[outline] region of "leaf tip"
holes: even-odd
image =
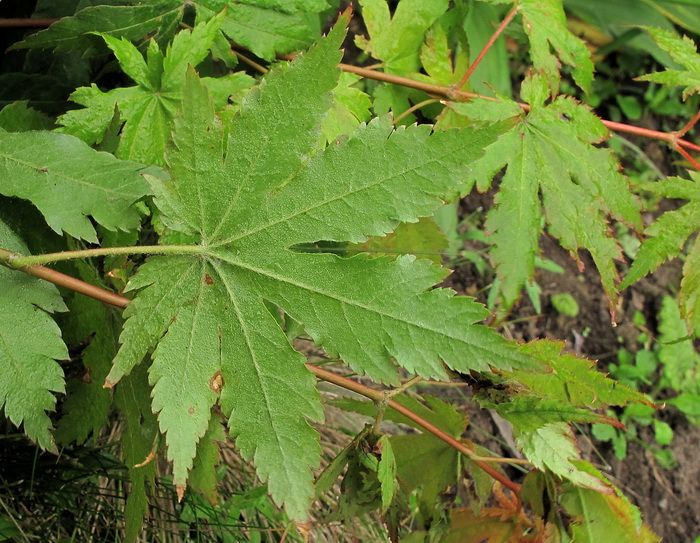
[[[182,502],[183,496],[184,498],[184,493],[186,489],[186,485],[176,485],[176,491],[178,499],[178,503]]]

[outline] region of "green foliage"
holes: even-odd
[[[666,212],[662,215],[645,230],[645,239],[628,273],[620,286],[624,289],[657,268],[667,260],[679,255],[691,235],[697,230],[700,223],[700,176],[695,172],[690,172],[691,179],[670,178],[661,183],[645,184],[644,188],[655,193],[671,198],[685,199],[689,202],[678,209]],[[684,277],[681,284],[680,303],[689,330],[696,334],[700,333],[700,267],[698,263],[700,256],[700,244],[696,239],[691,246],[683,270]]]
[[[64,131],[80,138],[88,144],[94,144],[101,141],[116,111],[124,125],[116,153],[119,157],[149,164],[163,165],[166,144],[170,138],[173,120],[182,100],[182,91],[187,65],[196,66],[208,55],[224,16],[223,12],[208,22],[198,25],[192,32],[185,30],[176,35],[164,56],[154,39],[149,41],[146,60],[134,45],[123,38],[119,40],[107,34],[101,35],[117,58],[124,73],[136,82],[137,86],[114,89],[105,93],[95,85],[79,88],[71,95],[70,99],[86,108],[70,111],[58,119]],[[240,72],[219,79],[205,78],[220,110],[227,103],[229,96],[250,85],[252,80]]]
[[[642,79],[695,92],[698,57],[692,42],[675,34],[671,21],[692,29],[697,22],[690,8],[647,0],[638,11],[573,0],[360,1],[367,36],[355,36],[362,62],[372,55],[386,74],[413,78],[416,89],[361,78],[338,70],[348,13],[319,41],[323,20],[332,13],[326,0],[89,1],[41,4],[35,16],[68,16],[13,45],[28,69],[38,61],[32,49],[53,49],[46,74],[0,74],[0,100],[14,101],[0,111],[0,272],[3,282],[0,328],[0,409],[43,449],[102,442],[119,417],[121,454],[129,479],[121,540],[136,541],[164,483],[185,503],[175,516],[182,529],[203,538],[203,526],[295,522],[302,539],[313,500],[334,504],[311,515],[349,527],[366,514],[380,516],[392,541],[600,541],[656,541],[636,511],[611,483],[583,459],[571,424],[592,424],[595,437],[612,442],[619,456],[642,425],[649,425],[660,448],[649,446],[662,462],[675,429],[655,415],[660,388],[677,394],[667,402],[699,421],[698,356],[688,335],[700,333],[700,255],[697,176],[635,184],[650,209],[657,203],[647,194],[689,201],[650,223],[638,251],[632,238],[643,229],[640,204],[611,150],[600,147],[609,131],[591,109],[565,93],[581,92],[598,104],[590,48],[568,28],[564,5],[590,24],[597,20],[608,50],[629,45],[651,52],[669,69]],[[621,349],[609,376],[596,370],[595,362],[562,353],[563,344],[545,339],[517,345],[482,323],[492,315],[482,304],[438,285],[449,273],[441,267],[442,255],[472,261],[486,283],[491,279],[486,248],[496,273],[488,302],[499,301],[497,320],[506,318],[525,288],[540,314],[537,268],[564,271],[537,255],[545,229],[583,266],[580,248],[591,254],[615,316],[619,292],[675,256],[685,256],[679,300],[664,299],[656,347],[647,331],[635,356]],[[433,396],[406,391],[416,378],[467,383],[472,401],[512,428],[511,446],[533,466],[519,486],[489,451],[467,439],[472,429],[464,411]],[[373,402],[344,399],[328,402],[346,412],[374,419],[336,454],[322,449],[318,434],[326,411],[315,376],[371,397]],[[103,300],[111,287],[132,298],[113,296],[125,313],[65,290],[84,288],[46,269],[63,290],[11,268],[79,256],[104,256],[57,267],[93,286],[92,294]],[[328,357],[378,384],[400,387],[378,392],[307,362],[309,339]],[[255,466],[240,495],[218,496],[218,483],[231,476],[229,434],[243,460]],[[229,39],[260,57],[248,66],[317,45],[255,79],[240,67]],[[473,198],[472,188],[495,195],[495,203],[459,223],[457,194]],[[610,93],[606,98],[631,119],[653,110],[640,96]],[[463,76],[511,8],[518,14],[467,82]],[[64,78],[79,109],[67,110],[55,88],[36,102],[40,90]],[[510,63],[528,63],[519,93],[525,105],[512,100]],[[568,294],[550,298],[559,312],[574,319],[580,308]],[[621,285],[617,270],[623,251],[635,260]],[[489,94],[462,104],[459,88]],[[163,456],[172,463],[172,476],[157,476]],[[669,94],[653,86],[645,96],[660,102]],[[15,530],[8,508],[0,532]],[[322,456],[330,457],[327,469],[314,478]],[[660,25],[646,34],[627,25]],[[32,203],[48,223],[25,209]]]
[[[474,185],[482,192],[490,187],[493,176],[506,166],[506,171],[500,185],[495,207],[489,212],[486,227],[493,246],[491,257],[501,283],[500,292],[505,310],[509,310],[519,298],[521,289],[533,275],[542,221],[546,221],[550,231],[576,259],[579,248],[585,248],[590,252],[601,274],[602,281],[613,309],[617,296],[615,259],[621,259],[621,250],[617,241],[612,237],[606,216],[610,216],[641,229],[640,205],[628,188],[626,179],[620,173],[613,157],[608,151],[592,146],[607,137],[607,130],[589,110],[568,97],[558,97],[552,103],[544,105],[549,93],[544,78],[534,76],[525,80],[521,93],[532,109],[526,115],[515,102],[503,98],[499,103],[482,99],[463,104],[452,104],[452,108],[474,120],[488,123],[515,117],[519,121],[494,144],[489,147],[485,156],[479,160],[468,178],[464,193],[468,193]]]
[[[312,0],[293,2],[281,2],[277,0],[250,0],[239,2],[228,2],[220,0],[203,0],[187,3],[196,8],[198,21],[210,19],[226,8],[226,18],[222,25],[222,31],[231,39],[236,41],[267,60],[273,60],[275,53],[287,53],[307,48],[320,34],[320,22],[317,14],[328,7],[324,0]],[[136,42],[152,32],[159,43],[166,43],[173,35],[184,14],[185,5],[177,0],[158,0],[154,2],[131,2],[127,5],[103,5],[87,6],[77,11],[73,17],[63,18],[47,29],[32,35],[24,41],[15,44],[13,48],[54,48],[59,51],[86,50],[88,54],[100,49],[91,33],[99,33]]]
[[[3,287],[0,293],[0,307],[3,315],[0,321],[0,337],[13,339],[0,343],[0,404],[9,420],[16,425],[22,424],[25,433],[43,448],[56,452],[56,446],[50,429],[52,424],[46,412],[54,410],[56,399],[52,392],[64,392],[63,370],[56,361],[68,359],[68,351],[60,336],[60,330],[47,314],[67,309],[56,287],[37,278],[17,274],[6,268],[0,268]],[[26,244],[0,219],[0,247],[23,254],[27,252]]]
[[[669,53],[674,62],[681,65],[685,70],[668,69],[663,72],[659,72],[642,76],[638,79],[645,81],[651,81],[670,86],[685,86],[683,93],[684,99],[700,90],[700,57],[697,52],[695,43],[687,37],[680,37],[670,31],[651,27],[646,29],[661,48]]]
[[[566,18],[561,0],[518,0],[517,4],[523,17],[523,27],[528,36],[530,44],[530,56],[534,68],[543,74],[552,93],[555,97],[559,92],[561,62],[571,66],[572,70],[571,74],[576,84],[585,92],[589,92],[593,74],[593,64],[590,56],[590,52],[583,41],[572,34],[566,27]],[[511,0],[490,0],[494,3],[512,3]]]
[[[438,196],[460,179],[460,164],[469,163],[494,136],[487,131],[430,134],[416,127],[393,133],[386,122],[377,121],[359,129],[347,143],[307,159],[316,142],[314,131],[329,104],[328,96],[337,81],[337,49],[342,35],[338,29],[304,58],[276,71],[244,101],[240,116],[234,119],[227,143],[204,88],[192,73],[185,83],[183,114],[176,122],[172,145],[166,159],[171,182],[149,176],[164,223],[172,229],[194,237],[196,256],[153,257],[131,280],[129,289],[143,289],[129,307],[121,347],[107,380],[112,386],[160,340],[150,371],[154,403],[174,467],[174,484],[183,487],[217,395],[209,383],[219,370],[225,384],[221,392],[221,403],[244,457],[254,458],[259,475],[293,518],[303,518],[312,494],[310,467],[317,463],[316,435],[305,420],[322,417],[319,399],[299,354],[292,350],[260,298],[281,306],[329,352],[340,353],[351,367],[381,381],[396,382],[391,356],[411,371],[432,378],[446,375],[435,353],[451,368],[463,371],[497,365],[505,369],[526,361],[488,328],[467,325],[487,316],[480,306],[440,289],[421,294],[444,275],[440,269],[406,256],[395,261],[287,252],[285,248],[314,240],[355,241],[391,230],[397,219],[413,221],[439,206]],[[400,285],[406,296],[380,296],[384,285]],[[266,208],[254,211],[250,204],[267,194]],[[350,157],[368,166],[350,171],[345,166]],[[276,376],[281,363],[286,367],[284,382]],[[400,181],[392,171],[398,166],[402,172]]]
[[[97,241],[96,233],[88,216],[107,228],[126,230],[135,228],[140,222],[140,213],[131,205],[150,191],[140,173],[145,170],[142,165],[117,159],[111,155],[95,151],[73,136],[48,132],[9,133],[0,131],[0,191],[7,196],[14,196],[30,200],[44,215],[49,226],[57,232],[64,231],[72,236],[93,242]]]

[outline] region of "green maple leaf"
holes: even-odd
[[[522,287],[533,277],[543,220],[548,226],[548,230],[578,260],[577,251],[582,248],[590,251],[613,309],[617,295],[617,273],[614,262],[622,257],[621,248],[610,232],[607,216],[626,222],[641,231],[640,204],[630,190],[626,179],[618,172],[618,165],[610,152],[593,146],[607,137],[607,129],[589,109],[568,97],[558,97],[551,104],[543,105],[549,93],[544,78],[532,75],[523,83],[522,96],[531,106],[531,111],[525,115],[519,105],[503,96],[500,102],[478,100],[465,104],[451,104],[455,110],[475,120],[492,122],[511,117],[519,118],[520,122],[487,149],[487,154],[474,165],[463,192],[468,193],[475,184],[481,192],[489,188],[494,175],[506,166],[494,207],[488,214],[486,228],[493,246],[490,254],[502,284],[500,293],[505,312],[518,300]]]
[[[651,35],[655,42],[664,50],[669,53],[674,62],[682,66],[685,70],[672,69],[645,75],[636,79],[655,82],[668,86],[684,86],[683,98],[700,91],[700,55],[698,55],[695,42],[686,36],[680,37],[674,32],[658,28],[648,27],[646,29]]]
[[[8,133],[0,131],[0,193],[29,200],[41,211],[50,227],[57,232],[63,231],[73,236],[97,243],[97,236],[89,217],[111,230],[131,230],[139,225],[141,216],[131,205],[148,193],[148,186],[141,175],[145,166],[132,162],[119,160],[109,154],[95,151],[74,136],[49,132]]]
[[[643,243],[620,287],[626,288],[657,268],[666,261],[678,255],[694,232],[698,230],[700,223],[700,173],[690,172],[691,180],[679,178],[670,178],[661,183],[644,184],[643,188],[669,198],[685,199],[689,202],[678,209],[666,212],[653,222],[645,231],[646,238]],[[700,242],[696,239],[692,243],[683,267],[683,276],[679,298],[681,308],[689,329],[696,334],[700,334]]]
[[[357,45],[375,58],[384,62],[387,70],[392,73],[403,73],[417,71],[419,64],[419,55],[425,33],[437,19],[447,10],[449,3],[445,0],[402,0],[391,15],[387,0],[361,0],[363,19],[370,35],[370,39],[359,36],[355,40]]]
[[[304,50],[320,36],[321,30],[319,13],[329,8],[326,0],[297,0],[288,2],[284,0],[249,0],[234,2],[223,0],[200,0],[193,2],[196,7],[198,19],[208,19],[226,7],[227,13],[221,29],[226,36],[249,49],[256,55],[266,60],[274,60],[275,55]]]
[[[103,34],[102,37],[115,54],[124,72],[136,82],[137,86],[117,88],[104,93],[95,85],[79,88],[71,96],[71,100],[86,107],[70,111],[59,118],[58,122],[63,125],[63,131],[79,137],[91,145],[99,141],[111,122],[117,107],[124,124],[117,153],[121,158],[137,160],[144,163],[162,165],[165,148],[172,129],[172,123],[182,98],[182,89],[188,65],[196,66],[207,56],[224,17],[223,12],[208,22],[196,26],[192,31],[184,30],[175,37],[164,56],[154,39],[149,44],[146,58],[128,41]],[[220,107],[227,103],[229,95],[244,87],[250,86],[254,80],[242,73],[235,73],[219,79],[206,78],[205,82],[213,93]]]
[[[183,2],[179,0],[160,0],[153,2],[130,2],[126,5],[107,5],[89,6],[77,12],[74,16],[61,19],[47,29],[30,36],[20,43],[13,45],[13,49],[28,48],[54,48],[59,51],[84,50],[88,55],[100,50],[91,34],[98,33],[133,41],[143,40],[147,36],[153,36],[160,45],[164,45],[172,37],[182,19],[186,5],[192,5],[197,11],[197,22],[207,21],[226,8],[226,18],[221,29],[227,36],[266,60],[273,60],[276,53],[287,53],[304,49],[320,36],[320,13],[328,8],[326,0],[301,0],[290,2],[278,0],[246,0],[234,2],[226,0],[206,0]]]
[[[593,369],[595,362],[568,354],[562,355],[563,343],[541,340],[522,345],[521,349],[533,358],[540,361],[552,369],[547,373],[526,372],[517,370],[512,373],[513,380],[528,387],[530,395],[547,400],[555,400],[561,404],[576,407],[586,407],[590,409],[600,409],[609,406],[622,406],[632,403],[651,404],[645,396]]]
[[[417,72],[420,66],[420,53],[425,33],[448,9],[450,3],[445,0],[402,0],[391,14],[387,0],[361,0],[363,20],[368,30],[369,39],[362,36],[355,36],[356,45],[375,58],[383,62],[384,72],[401,75]],[[406,110],[410,105],[408,98],[413,91],[399,86],[383,84],[374,91],[374,109],[376,113],[381,114],[392,111],[398,114]]]
[[[182,115],[178,118],[167,160],[171,181],[150,177],[165,225],[197,243],[172,249],[183,254],[150,258],[128,285],[139,292],[124,314],[128,317],[121,339],[123,343],[107,381],[112,384],[128,373],[157,343],[149,373],[153,388],[153,404],[174,465],[174,483],[183,488],[198,441],[207,429],[211,407],[218,398],[242,455],[253,461],[275,500],[284,504],[292,519],[302,519],[314,493],[310,468],[319,462],[317,435],[307,420],[321,420],[323,412],[312,374],[304,366],[304,357],[293,349],[265,301],[284,308],[331,356],[339,355],[357,371],[379,381],[398,382],[393,358],[408,370],[429,377],[446,377],[442,363],[460,369],[520,366],[529,362],[491,329],[471,324],[489,315],[483,307],[448,290],[431,288],[444,277],[443,269],[408,255],[397,259],[310,254],[289,248],[318,240],[358,242],[393,230],[399,221],[415,221],[440,205],[439,195],[459,181],[466,167],[502,128],[431,134],[427,125],[394,131],[387,118],[362,126],[346,141],[310,156],[317,145],[319,128],[338,78],[339,46],[344,35],[340,24],[318,46],[291,64],[274,69],[248,97],[227,131],[216,118],[206,92],[192,71],[186,80]],[[216,374],[224,381],[221,390],[211,385]]]
[[[528,36],[530,44],[530,55],[534,68],[543,74],[553,95],[558,94],[561,75],[561,61],[571,67],[571,74],[576,84],[586,93],[590,92],[594,68],[590,52],[584,41],[571,33],[568,29],[562,0],[517,0],[522,15],[523,27]],[[493,3],[515,3],[511,0],[489,0]]]
[[[68,360],[68,351],[61,338],[60,330],[47,313],[67,310],[56,287],[37,278],[0,267],[0,281],[3,287],[0,291],[0,406],[9,420],[16,425],[23,425],[25,434],[37,442],[42,448],[57,452],[56,446],[50,431],[52,424],[45,411],[54,410],[56,399],[52,392],[64,392],[65,387],[62,367],[55,360]],[[0,246],[12,251],[26,254],[28,251],[22,240],[0,219]]]

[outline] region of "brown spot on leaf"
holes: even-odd
[[[192,415],[196,412],[195,411],[194,407],[190,407],[188,411],[190,415]]]
[[[176,485],[176,491],[178,498],[178,502],[181,502],[184,496],[184,494],[186,487],[185,485]]]
[[[217,371],[212,377],[210,381],[210,387],[216,394],[220,394],[221,389],[224,383],[221,371]]]
[[[206,273],[204,275],[204,281],[206,285],[212,285],[214,282],[210,274]]]

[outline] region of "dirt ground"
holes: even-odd
[[[581,272],[570,255],[551,238],[544,235],[540,241],[541,256],[554,262],[566,270],[564,275],[538,269],[536,280],[541,288],[542,315],[538,315],[526,296],[515,309],[501,331],[508,337],[524,341],[546,337],[565,341],[567,351],[598,361],[598,369],[605,372],[608,363],[614,361],[618,350],[623,346],[634,353],[639,347],[636,340],[640,330],[631,322],[634,311],[642,311],[649,328],[654,332],[662,297],[676,289],[680,281],[681,265],[678,261],[667,263],[656,272],[622,293],[616,327],[611,323],[608,302],[603,291],[597,271],[587,254],[579,255],[586,268]],[[670,447],[678,466],[670,470],[661,466],[650,451],[630,440],[627,457],[623,462],[616,458],[609,443],[594,442],[587,434],[578,438],[585,457],[606,473],[641,510],[644,520],[667,543],[688,543],[700,536],[700,463],[697,458],[700,441],[700,428],[689,423],[687,419],[672,408],[659,411],[659,418],[672,426],[675,435]],[[490,279],[478,275],[472,265],[466,264],[455,269],[445,283],[461,293],[476,294],[479,301],[486,302],[484,290]],[[580,310],[578,317],[561,316],[551,305],[550,296],[559,293],[569,293],[577,300]],[[470,195],[462,204],[461,215],[467,216],[480,207],[490,209],[490,195]],[[495,423],[482,415],[474,414],[480,423],[499,436],[499,429]],[[642,442],[654,443],[654,437],[650,427],[640,427]],[[475,251],[483,248],[474,244]]]

